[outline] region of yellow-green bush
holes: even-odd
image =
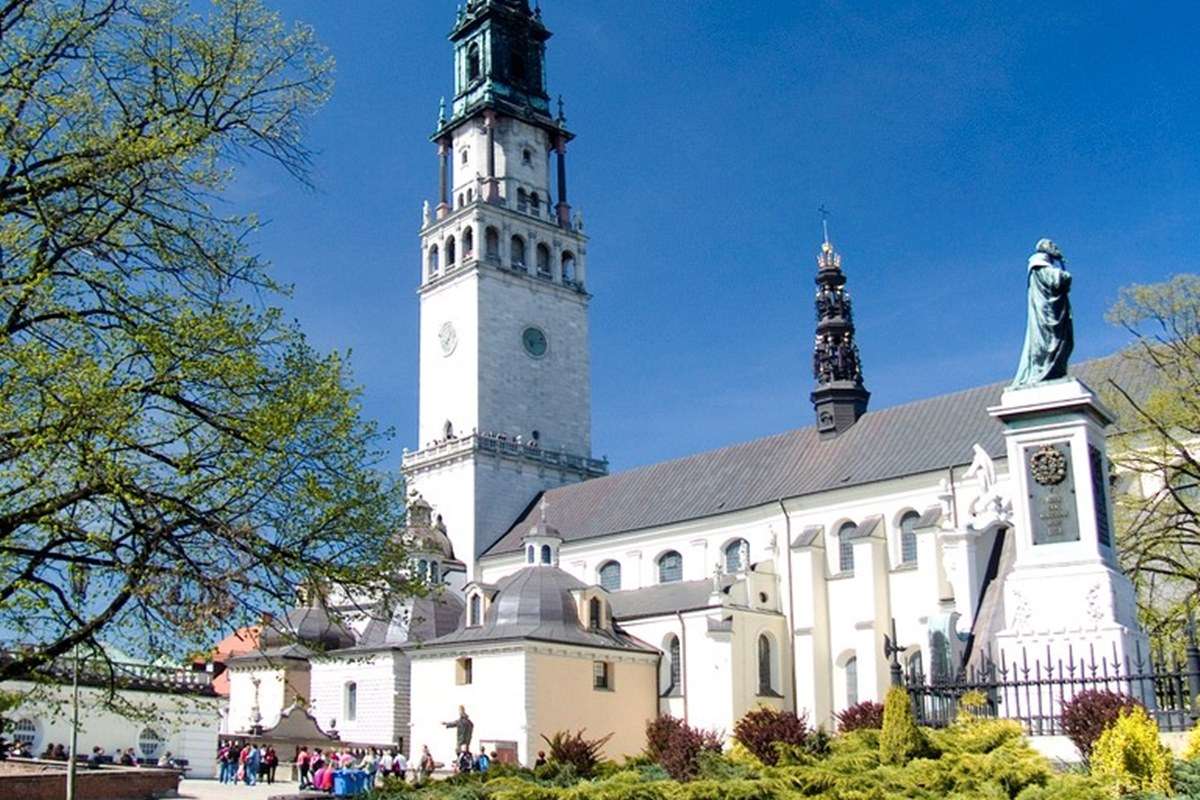
[[[1160,742],[1158,727],[1141,706],[1128,711],[1122,711],[1117,720],[1100,735],[1093,748],[1089,763],[1094,776],[1110,782],[1119,792],[1170,792],[1172,760],[1169,750]]]
[[[916,724],[911,702],[908,694],[902,687],[894,687],[888,692],[885,702],[883,725],[880,735],[880,759],[883,764],[902,765],[924,750],[925,741],[921,731]]]
[[[1189,761],[1200,759],[1200,723],[1190,732],[1189,737],[1182,756],[1184,760]]]

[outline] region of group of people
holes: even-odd
[[[244,783],[248,785],[256,785],[260,780],[270,785],[274,783],[279,762],[278,755],[273,747],[249,743],[236,742],[221,745],[218,751],[219,777],[221,783]]]
[[[334,773],[338,770],[361,770],[367,774],[367,789],[373,789],[377,780],[389,775],[404,778],[408,770],[408,762],[403,753],[397,753],[391,750],[369,749],[348,749],[340,751],[331,750],[323,752],[321,748],[315,748],[311,751],[304,745],[296,751],[295,758],[299,779],[299,788],[323,791],[332,791]]]

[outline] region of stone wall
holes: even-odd
[[[78,769],[76,773],[76,800],[142,800],[176,796],[181,775],[177,770],[109,767],[97,770]],[[67,775],[66,767],[62,764],[46,764],[19,758],[0,763],[0,796],[25,800],[60,800],[65,796]]]

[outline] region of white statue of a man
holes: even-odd
[[[973,459],[964,476],[967,479],[976,478],[978,485],[978,492],[975,499],[970,503],[970,513],[974,515],[979,514],[997,498],[995,487],[997,481],[995,463],[981,445],[977,443],[973,447]]]

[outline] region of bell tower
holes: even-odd
[[[855,331],[850,294],[845,288],[846,277],[841,268],[841,258],[831,244],[826,225],[824,241],[817,259],[818,265],[816,299],[816,330],[814,347],[813,370],[817,386],[810,396],[817,415],[817,429],[822,438],[834,437],[849,429],[866,411],[870,395],[864,386],[860,356],[855,340]]]
[[[404,455],[404,473],[410,489],[419,490],[444,519],[456,553],[473,569],[475,558],[502,535],[541,490],[607,473],[607,462],[591,457],[587,247],[581,216],[573,216],[567,198],[566,151],[571,140],[561,99],[553,113],[545,81],[546,43],[551,35],[527,0],[469,0],[458,12],[450,38],[454,48],[454,95],[449,111],[443,101],[432,140],[437,149],[439,174],[437,203],[425,202],[419,273],[420,318],[419,448]]]

